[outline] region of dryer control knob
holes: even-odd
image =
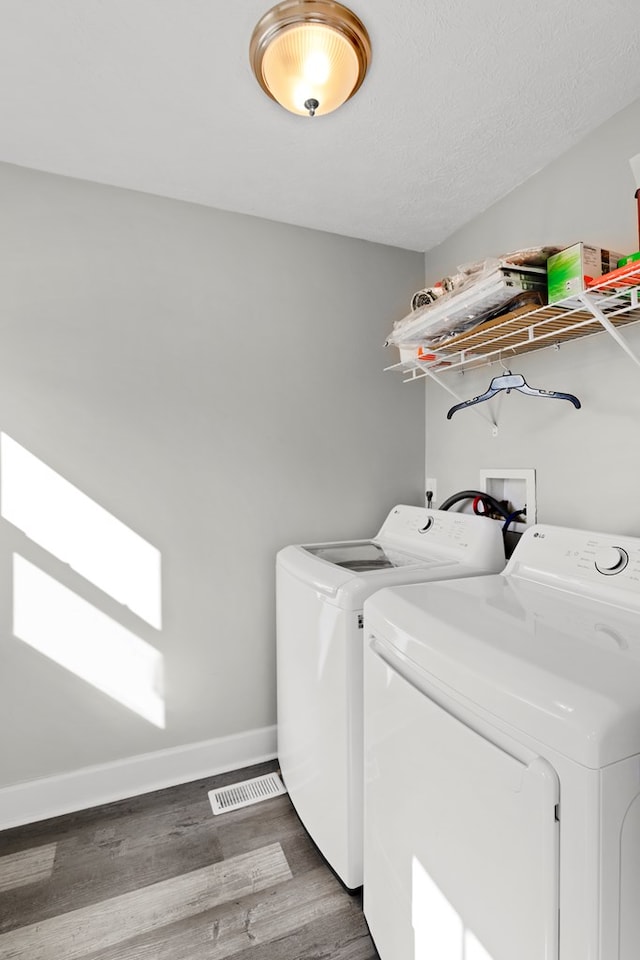
[[[434,522],[434,517],[428,516],[426,522],[423,526],[419,528],[419,533],[424,534],[433,526]]]
[[[625,550],[619,547],[611,546],[599,548],[596,552],[595,566],[598,571],[606,575],[611,575],[619,573],[627,566],[628,560],[628,555]]]

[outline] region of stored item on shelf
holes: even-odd
[[[587,285],[588,289],[595,288],[602,293],[609,294],[614,293],[619,291],[623,292],[631,286],[638,286],[638,276],[640,269],[640,263],[637,261],[630,261],[625,265],[600,276],[589,281]]]
[[[552,255],[560,252],[563,248],[558,246],[548,245],[527,248],[501,255],[499,259],[504,266],[541,267],[545,269],[548,258]]]
[[[501,272],[504,278],[516,289],[523,292],[546,292],[546,269],[539,267],[513,267],[501,266]]]
[[[579,242],[549,257],[547,265],[548,299],[549,304],[568,299],[583,292],[591,281],[616,268],[618,260],[624,255],[598,247]]]
[[[439,360],[431,364],[418,362],[394,364],[396,369],[409,373],[409,381],[426,375],[441,368],[443,372],[478,367],[497,360],[503,367],[515,355],[527,354],[546,347],[556,346],[606,331],[617,340],[636,363],[640,364],[640,357],[616,335],[614,331],[626,326],[640,323],[640,261],[633,261],[623,267],[600,277],[582,295],[555,304],[521,308],[516,306],[492,320],[472,327],[465,333],[441,340],[436,347],[423,342],[423,347],[437,354]],[[409,340],[400,340],[397,346],[402,349],[409,346]],[[524,299],[527,295],[523,293],[519,299]],[[435,310],[440,311],[440,305],[436,305]]]
[[[640,251],[633,253],[628,255],[618,260],[617,265],[618,268],[622,268],[628,264],[640,260]]]
[[[396,323],[386,344],[421,346],[432,345],[444,336],[449,337],[481,322],[498,309],[506,305],[517,294],[531,291],[546,296],[546,270],[542,267],[518,267],[502,266],[499,260],[489,260],[479,264],[473,264],[467,280],[460,286],[438,298],[435,302],[420,308]]]
[[[460,342],[464,342],[464,349],[466,353],[471,350],[475,353],[475,347],[482,347],[487,339],[491,340],[490,331],[497,327],[502,327],[510,321],[529,314],[538,307],[542,306],[544,302],[542,295],[537,292],[528,291],[510,300],[500,312],[487,318],[483,322],[464,332],[453,336],[448,336],[439,342],[438,349],[440,355],[445,356],[458,350]]]
[[[430,365],[442,361],[443,357],[440,353],[423,346],[399,346],[400,363],[412,366],[419,365]]]
[[[441,297],[449,295],[465,286],[469,281],[470,275],[476,272],[477,264],[469,265],[469,269],[461,268],[462,272],[446,277],[429,287],[421,289],[414,294],[411,301],[411,310],[414,311],[430,305],[438,301]]]
[[[420,308],[435,302],[447,292],[443,283],[441,282],[429,288],[424,288],[416,292],[413,296],[411,302],[411,310],[415,311]]]

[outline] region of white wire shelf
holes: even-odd
[[[424,341],[422,345],[425,352],[435,354],[434,360],[419,360],[417,342],[420,333],[415,324],[408,326],[409,333],[405,342],[408,347],[415,347],[415,358],[402,361],[384,369],[406,373],[405,383],[428,376],[435,379],[451,370],[482,366],[497,360],[507,364],[510,358],[553,345],[557,345],[605,331],[614,338],[631,359],[640,367],[640,361],[620,332],[620,328],[640,321],[640,262],[633,262],[625,268],[603,278],[584,292],[568,300],[531,310],[521,309],[475,326],[463,333],[436,342]],[[403,346],[403,336],[396,335],[394,342],[399,349]]]

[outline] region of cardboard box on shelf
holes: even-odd
[[[618,260],[624,255],[598,247],[579,242],[551,256],[547,261],[548,304],[564,300],[584,291],[589,281],[616,269]]]

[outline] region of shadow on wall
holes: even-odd
[[[0,432],[0,515],[43,549],[71,567],[76,573],[129,609],[156,630],[161,630],[161,556],[158,550],[6,434]],[[13,634],[19,639],[156,726],[165,728],[163,656],[157,649],[19,554],[13,553]]]

